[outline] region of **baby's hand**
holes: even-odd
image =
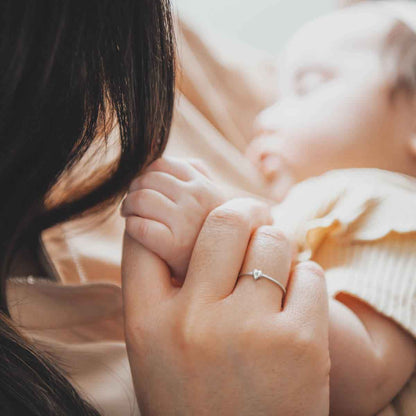
[[[122,206],[121,213],[126,219],[126,231],[130,236],[162,258],[170,267],[175,278],[180,282],[184,280],[192,252],[198,235],[207,215],[215,208],[225,202],[225,198],[220,190],[209,178],[203,166],[198,162],[186,162],[182,160],[170,158],[162,158],[154,162],[140,177],[133,181]]]

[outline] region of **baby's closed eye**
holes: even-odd
[[[320,67],[307,67],[301,69],[296,72],[293,83],[294,83],[294,90],[298,96],[302,96],[307,95],[334,78],[335,75],[333,71],[326,68]]]

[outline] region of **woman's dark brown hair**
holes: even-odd
[[[5,287],[13,256],[22,243],[38,237],[42,230],[120,197],[130,182],[146,164],[161,154],[167,141],[172,116],[174,96],[174,42],[169,0],[0,0],[0,264],[1,268],[0,313],[0,414],[5,415],[91,415],[98,414],[78,394],[54,363],[19,333],[9,316]],[[75,168],[92,147],[105,150],[110,132],[116,124],[118,132],[117,156],[104,175],[90,175],[83,190],[59,199],[50,198],[51,191],[66,174]]]

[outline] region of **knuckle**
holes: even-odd
[[[203,178],[196,178],[188,184],[190,192],[194,199],[200,207],[204,208],[205,211],[209,211],[218,206],[221,199],[219,196],[219,192],[213,183],[207,179]]]
[[[155,192],[149,189],[140,189],[138,190],[132,194],[132,200],[133,206],[137,206],[145,204],[150,203]]]
[[[188,189],[191,194],[196,200],[200,204],[204,202],[208,190],[206,185],[205,182],[198,178],[197,178],[187,183]]]
[[[258,218],[262,219],[264,225],[265,224],[271,224],[272,220],[270,211],[270,207],[264,202],[263,201],[251,198],[243,198],[241,201],[245,204],[249,204],[251,217]]]
[[[189,163],[194,166],[203,169],[207,167],[206,163],[200,158],[192,158]]]
[[[152,192],[151,190],[143,189],[139,189],[134,192],[128,196],[128,203],[130,208],[133,212],[138,211],[139,211],[140,207],[146,204],[150,203],[151,195],[152,197]]]
[[[139,218],[130,217],[126,219],[126,230],[128,234],[134,238],[141,240],[145,240],[149,234],[149,228],[148,223],[140,218]]]
[[[207,350],[212,343],[215,338],[212,327],[205,325],[197,319],[193,317],[188,316],[181,321],[181,327],[179,331],[177,331],[180,335],[179,339],[183,350],[198,352],[202,352]]]
[[[135,190],[135,191],[128,195],[126,199],[126,203],[128,203],[129,207],[134,210],[135,209],[137,209],[140,203],[141,204],[143,201],[143,195],[145,195],[145,193],[143,193],[143,190]]]
[[[148,198],[152,193],[152,191],[148,189],[139,189],[135,194],[136,200],[141,202],[142,201],[148,199]]]
[[[198,158],[192,160],[191,163],[193,166],[195,168],[203,175],[208,178],[209,177],[210,177],[209,167],[208,166],[205,162],[204,160]]]
[[[328,347],[325,348],[325,343],[320,339],[315,336],[314,331],[306,328],[303,328],[295,333],[292,337],[292,341],[294,348],[299,356],[305,358],[309,361],[320,361],[322,356],[326,352]]]
[[[194,327],[187,327],[183,329],[182,337],[183,341],[183,345],[188,349],[201,351],[208,346],[209,340],[206,332],[202,331],[201,329],[197,329]]]
[[[262,212],[265,211],[269,212],[269,205],[263,201],[259,200],[260,199],[248,198],[243,198],[243,200],[245,200],[249,202],[253,210]]]
[[[242,229],[249,229],[249,221],[247,217],[241,212],[229,207],[222,206],[213,210],[209,215],[207,221],[222,226],[227,225],[233,228]]]
[[[294,345],[300,350],[309,350],[314,344],[314,340],[312,331],[309,331],[305,329],[303,329],[298,331],[294,337]]]

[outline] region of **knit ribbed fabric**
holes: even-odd
[[[366,302],[382,314],[392,319],[416,338],[416,180],[406,176],[373,169],[351,169],[330,172],[318,178],[311,179],[296,186],[283,203],[274,209],[274,219],[277,226],[293,236],[299,246],[299,260],[313,259],[325,269],[329,294],[335,296],[340,293],[348,293]],[[416,374],[382,414],[387,415],[416,416]]]

